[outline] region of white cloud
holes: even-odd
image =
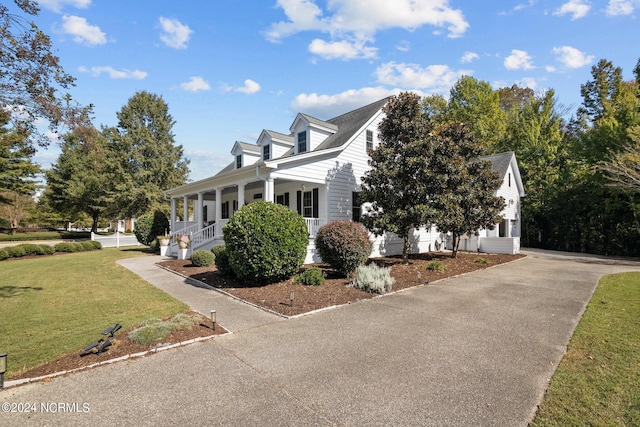
[[[175,19],[160,17],[159,21],[163,32],[160,36],[161,41],[170,47],[177,49],[185,49],[193,31],[186,25]]]
[[[465,52],[461,59],[460,58],[461,63],[469,63],[479,58],[479,56],[478,54],[473,52],[468,51],[466,52]]]
[[[230,92],[232,91],[239,92],[247,94],[252,94],[256,93],[261,90],[261,85],[256,82],[250,79],[246,79],[244,82],[244,86],[239,87],[235,87],[225,84],[222,86],[222,90],[226,92]]]
[[[404,52],[408,52],[411,48],[411,44],[409,41],[403,40],[397,46],[397,50]]]
[[[268,40],[275,42],[293,34],[304,31],[319,31],[331,34],[333,38],[349,37],[358,40],[371,40],[377,31],[393,28],[403,28],[410,31],[426,25],[434,26],[438,29],[446,28],[450,38],[461,37],[470,26],[460,9],[451,9],[448,0],[429,0],[425,1],[405,0],[369,0],[365,2],[349,0],[333,0],[328,2],[326,10],[322,10],[314,0],[278,0],[276,5],[282,8],[288,20],[273,23],[265,34]]]
[[[517,83],[519,87],[526,87],[531,89],[535,91],[536,90],[538,85],[536,79],[531,77],[525,77],[520,80]]]
[[[201,91],[207,91],[211,88],[208,82],[201,77],[196,76],[192,76],[188,82],[181,83],[180,86],[182,89],[193,93]]]
[[[611,16],[626,15],[630,15],[634,13],[635,8],[640,8],[640,0],[610,0],[606,10],[606,14]]]
[[[320,39],[314,39],[309,46],[309,51],[314,54],[326,59],[341,59],[345,60],[356,59],[362,59],[375,58],[377,54],[377,48],[369,47],[365,46],[363,42],[356,42],[352,43],[347,41],[330,42],[326,42]]]
[[[59,13],[65,5],[77,8],[84,9],[90,6],[93,0],[39,0],[38,5],[55,12]]]
[[[590,64],[595,59],[594,55],[587,55],[579,50],[570,46],[563,46],[561,47],[555,47],[551,50],[556,56],[557,61],[563,64],[567,68],[573,69],[582,67]]]
[[[61,18],[63,22],[62,27],[65,33],[72,35],[75,42],[92,46],[99,45],[107,43],[106,34],[102,32],[98,26],[90,25],[85,18],[71,15],[65,15]]]
[[[555,15],[561,16],[569,14],[572,15],[571,19],[574,20],[582,18],[586,16],[591,9],[591,5],[588,1],[584,0],[570,0],[552,13]]]
[[[110,66],[95,66],[90,68],[84,67],[79,67],[79,71],[85,73],[89,73],[93,76],[96,77],[104,73],[108,75],[112,79],[130,79],[141,80],[147,77],[148,73],[143,71],[137,70],[129,70],[127,69],[117,70]]]
[[[446,91],[463,75],[470,75],[472,71],[466,70],[454,70],[446,65],[433,65],[422,68],[415,64],[411,64],[390,62],[381,65],[376,69],[375,74],[379,83],[387,85],[411,89],[427,89],[431,91],[440,92]]]
[[[534,68],[532,64],[532,57],[525,51],[513,49],[508,57],[505,58],[504,63],[505,68],[509,70],[529,70]]]
[[[378,87],[364,87],[366,88],[348,90],[338,94],[332,95],[322,95],[315,93],[297,95],[292,102],[291,107],[296,112],[303,112],[311,115],[315,117],[327,119],[361,107],[389,96],[396,95],[401,92],[401,89],[388,89],[379,85]]]

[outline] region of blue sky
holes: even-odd
[[[64,68],[78,79],[72,94],[80,103],[95,105],[95,126],[117,124],[116,114],[136,91],[144,90],[163,96],[175,121],[175,138],[191,161],[191,180],[198,180],[213,174],[233,160],[229,152],[236,140],[253,143],[263,128],[286,133],[298,111],[324,120],[403,90],[412,90],[424,95],[438,93],[447,96],[452,85],[464,74],[489,82],[495,89],[516,83],[540,91],[553,88],[559,101],[571,114],[580,104],[580,86],[590,79],[590,68],[604,57],[622,68],[628,80],[639,57],[640,33],[637,17],[640,13],[640,0],[519,0],[515,1],[439,0],[190,0],[186,1],[164,0],[40,0],[41,13],[33,20],[50,38]],[[47,150],[39,152],[36,160],[46,167],[57,158],[59,151],[54,144]]]

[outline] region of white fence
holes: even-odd
[[[101,235],[91,232],[91,240],[99,241],[102,245],[102,247],[111,247],[134,246],[139,246],[140,244],[134,234],[124,234],[119,232],[109,235]]]

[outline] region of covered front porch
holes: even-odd
[[[310,245],[307,258],[307,262],[313,262],[313,240],[318,229],[327,222],[327,184],[308,181],[299,181],[277,178],[256,179],[255,172],[252,179],[235,182],[208,182],[202,181],[188,184],[166,192],[171,201],[171,213],[170,218],[171,236],[186,235],[190,236],[191,242],[187,257],[193,251],[202,249],[208,250],[215,246],[224,245],[223,232],[224,225],[243,205],[261,200],[281,204],[301,214],[305,219],[309,233]],[[178,254],[176,239],[173,239],[167,255],[175,256]],[[181,209],[177,208],[182,203]]]

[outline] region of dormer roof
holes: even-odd
[[[260,154],[260,149],[258,145],[244,142],[240,141],[236,141],[232,147],[231,154],[237,155],[241,153],[250,153],[258,155]]]

